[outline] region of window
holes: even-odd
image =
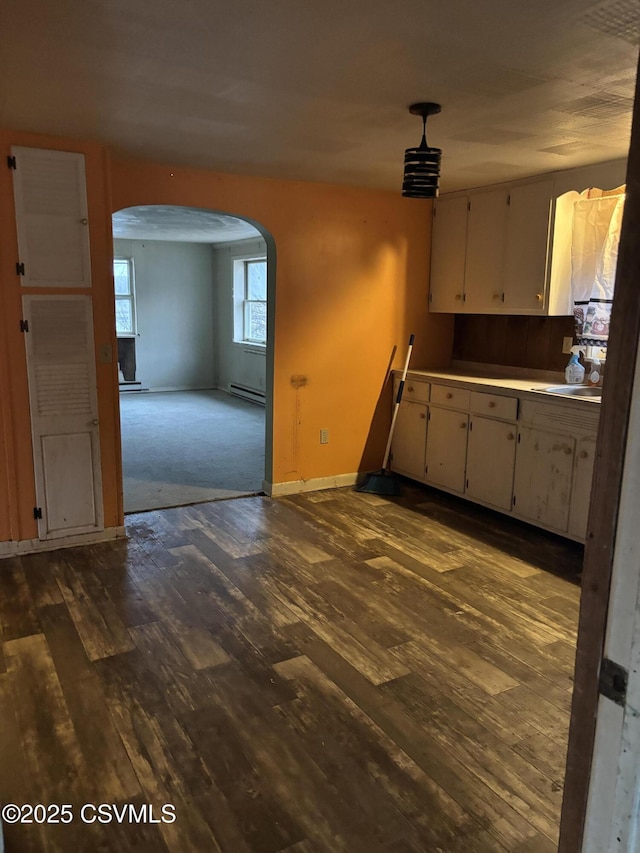
[[[243,341],[262,344],[266,344],[267,320],[267,306],[266,302],[267,288],[266,276],[267,266],[265,259],[243,261],[244,271],[243,324]]]
[[[123,337],[134,336],[136,332],[136,321],[133,264],[132,259],[114,259],[114,268],[115,297],[116,319],[116,334]]]

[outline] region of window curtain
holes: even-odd
[[[606,350],[609,332],[611,309],[614,293],[618,248],[625,196],[623,187],[607,192],[593,188],[583,192],[574,203],[571,248],[571,280],[577,344],[585,347],[598,347]]]

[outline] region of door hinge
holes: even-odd
[[[42,509],[39,507],[34,507],[33,511],[33,515],[34,519],[39,520],[37,519],[42,519]]]
[[[513,506],[517,505],[516,504],[516,497],[514,494],[512,501]]]
[[[18,262],[16,264],[16,274],[20,276],[24,276],[25,274],[25,270],[24,263]]]
[[[8,156],[7,157],[7,165],[9,169],[17,170],[16,157],[11,155],[10,155]]]
[[[429,296],[428,300],[431,304],[433,300],[433,295],[430,291]]]
[[[471,209],[471,201],[469,201],[468,204],[468,211],[472,210]]]
[[[520,443],[521,441],[521,435],[522,434],[518,433],[517,442]]]
[[[24,333],[25,332],[29,332],[29,325],[28,320],[21,320],[20,323],[20,331]]]
[[[430,408],[427,413],[427,421],[430,421],[431,415],[431,413]]]
[[[507,196],[507,205],[510,206],[511,202],[511,196],[509,193]]]
[[[425,474],[429,473],[428,472],[428,466],[425,466]]]
[[[627,687],[628,681],[628,671],[618,664],[604,657],[601,662],[599,681],[599,693],[619,705],[624,706],[626,702]]]
[[[466,301],[466,293],[463,293],[462,296],[462,302],[465,303]]]
[[[470,421],[469,424],[469,431],[472,431],[473,425],[473,421]]]
[[[470,480],[466,479],[466,484],[465,488],[468,489],[469,485],[469,481]]]

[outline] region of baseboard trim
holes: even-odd
[[[193,386],[187,385],[185,386],[159,386],[153,387],[147,386],[145,390],[149,393],[160,393],[182,391],[216,390],[217,390],[217,386],[207,385],[204,386],[200,385]]]
[[[271,483],[267,481],[263,481],[262,487],[264,492],[271,497],[275,497],[334,488],[348,487],[355,485],[358,479],[358,473],[350,473],[326,477],[277,483]]]
[[[226,389],[229,395],[233,396],[253,402],[259,405],[265,406],[266,398],[264,391],[256,389],[236,383],[229,383],[228,388]]]
[[[33,539],[27,540],[16,540],[0,542],[0,559],[16,556],[77,546],[95,544],[125,537],[126,533],[124,526],[117,526],[93,533],[69,536],[48,540]]]

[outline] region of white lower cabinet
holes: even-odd
[[[398,413],[391,453],[391,466],[394,471],[424,482],[425,478],[425,457],[427,433],[427,405],[413,402],[401,402]]]
[[[470,422],[468,441],[465,492],[469,497],[506,511],[511,511],[517,429],[516,425],[473,415]]]
[[[418,383],[414,379],[413,398],[401,404],[393,443],[392,470],[469,499],[571,538],[584,541],[586,536],[599,414],[597,407],[575,406],[568,402],[547,402],[544,397],[518,397],[475,390],[456,384],[445,385]]]
[[[431,405],[429,412],[426,451],[426,481],[431,484],[444,487],[459,493],[464,492],[468,424],[469,420],[468,414]]]
[[[575,449],[575,439],[570,435],[524,426],[519,430],[514,483],[514,515],[566,533],[568,527]]]
[[[596,439],[591,437],[578,438],[573,475],[571,504],[570,509],[568,531],[571,536],[582,539],[586,539],[589,508],[595,456]]]

